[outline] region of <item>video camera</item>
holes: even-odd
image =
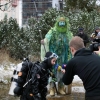
[[[91,45],[90,43],[90,50],[93,51],[98,51],[98,49],[99,51],[98,46],[100,46],[100,39],[99,38],[95,38],[95,40],[94,38]]]

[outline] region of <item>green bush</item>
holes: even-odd
[[[83,27],[85,29],[85,33],[86,33],[90,36],[91,33],[94,32],[95,27],[100,25],[100,13],[94,10],[94,11],[89,12],[85,10],[86,11],[72,12],[66,12],[58,11],[55,9],[49,9],[44,13],[42,17],[37,20],[36,19],[36,18],[31,17],[33,18],[28,19],[28,25],[25,27],[20,28],[18,24],[17,23],[16,19],[11,18],[7,20],[6,16],[4,19],[5,20],[0,21],[0,49],[5,48],[7,50],[8,50],[10,56],[16,59],[21,59],[30,55],[36,55],[37,57],[37,52],[40,56],[40,50],[41,42],[40,44],[41,39],[44,39],[45,35],[49,30],[52,26],[53,27],[56,21],[56,19],[59,15],[64,14],[67,18],[68,16],[71,26],[71,30],[74,35],[77,33],[77,29],[80,27]]]

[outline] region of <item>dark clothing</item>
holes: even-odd
[[[68,63],[66,69],[66,71],[62,79],[64,83],[64,84],[69,85],[71,82],[72,84],[72,81],[74,77],[74,75],[78,75],[80,78],[81,79],[82,79],[84,87],[86,91],[85,95],[87,96],[85,97],[91,97],[100,96],[100,57],[92,53],[91,51],[84,48],[83,48],[79,50],[75,53],[74,58],[71,59]],[[94,98],[93,100],[95,100]]]
[[[83,33],[79,33],[75,36],[78,36],[82,38],[84,42],[85,47],[88,42],[89,44],[89,39],[87,35],[88,34]]]
[[[22,95],[23,90],[23,86],[25,83],[25,81],[26,83],[30,75],[28,75],[30,70],[31,70],[31,69],[33,65],[33,63],[28,61],[28,60],[24,61],[23,61],[21,65],[22,66],[20,72],[18,72],[18,79],[16,79],[17,86],[16,86],[14,90],[14,94],[20,96],[18,95]],[[20,75],[19,77],[19,73],[22,73],[21,77]]]
[[[46,100],[47,91],[47,87],[46,87],[48,83],[49,76],[49,72],[50,74],[48,67],[49,69],[48,65],[49,66],[46,61],[41,62],[43,63],[38,63],[34,64],[34,65],[31,70],[31,80],[28,84],[28,85],[25,86],[23,90],[23,94],[21,96],[20,100]],[[33,96],[30,96],[30,94],[33,94]]]
[[[31,71],[31,69],[33,65],[33,63],[28,61],[24,61],[22,64],[22,67],[20,72],[22,72],[22,76],[18,76],[18,79],[17,80],[18,86],[23,87],[23,86],[28,79],[29,79],[30,75],[28,75],[29,71]]]
[[[38,93],[46,92],[47,94],[47,88],[46,87],[48,83],[49,75],[49,70],[44,68],[46,65],[47,67],[47,64],[43,62],[41,64],[36,66],[36,68],[35,66],[33,70],[32,68],[32,92],[34,95]],[[47,95],[45,93],[42,95]],[[41,68],[38,68],[39,67]]]
[[[100,100],[100,96],[95,96],[97,97],[86,97],[85,100]]]

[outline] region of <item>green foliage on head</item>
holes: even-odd
[[[60,16],[59,15],[55,24],[55,27],[58,32],[64,33],[69,31],[70,29],[69,19],[63,15]]]

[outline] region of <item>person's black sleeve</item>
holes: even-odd
[[[72,62],[70,60],[67,65],[65,70],[65,74],[63,76],[62,80],[65,85],[68,85],[72,83],[74,77],[73,66]]]
[[[85,33],[85,36],[84,43],[88,43],[89,41],[89,39],[87,35]]]
[[[78,33],[74,36],[79,36],[80,38],[80,33]]]

